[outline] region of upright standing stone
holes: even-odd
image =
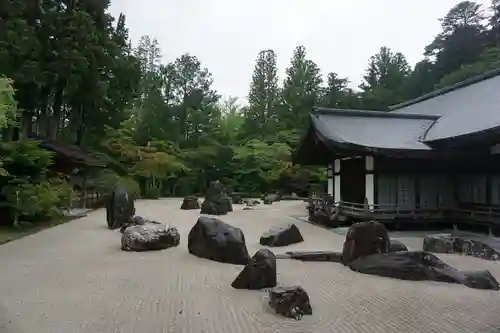
[[[204,200],[201,206],[201,214],[218,215],[224,215],[231,211],[232,211],[232,207],[231,198],[227,197],[225,189],[223,185],[220,181],[216,180],[216,181],[211,182],[209,189],[208,189]]]
[[[197,197],[193,196],[189,196],[184,198],[182,203],[181,208],[183,210],[191,210],[200,209],[200,204]]]
[[[267,249],[259,249],[233,282],[232,287],[236,289],[247,289],[252,290],[275,287],[277,283],[276,260],[274,253]]]
[[[128,223],[135,213],[134,200],[130,194],[125,184],[121,183],[116,186],[108,202],[106,207],[107,209],[106,213],[108,228],[112,230],[120,228],[123,225]]]
[[[348,230],[342,252],[342,257],[344,264],[348,264],[360,257],[366,256],[379,253],[386,253],[390,251],[390,240],[386,229],[384,225],[378,222],[372,221],[374,222],[362,222],[353,224]]]

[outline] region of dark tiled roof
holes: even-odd
[[[78,164],[86,166],[105,166],[105,164],[91,155],[80,147],[75,145],[66,143],[56,140],[44,138],[32,138],[35,140],[40,141],[40,147],[49,150],[66,159],[72,163]]]
[[[320,161],[307,150],[311,149],[323,155],[328,151],[339,157],[360,154],[377,154],[414,157],[464,154],[460,150],[461,146],[473,143],[484,145],[499,141],[500,133],[500,69],[497,69],[413,100],[394,106],[391,112],[347,110],[316,108],[311,114],[312,122],[308,134],[294,154],[303,161],[310,160]]]
[[[431,150],[429,146],[421,142],[422,136],[438,117],[426,115],[398,114],[393,114],[386,112],[364,111],[352,111],[329,109],[318,109],[311,114],[314,129],[326,141],[330,141],[340,144],[347,144],[353,146],[363,147],[364,149],[375,150],[393,149],[402,150]]]
[[[449,140],[496,129],[500,127],[500,68],[482,75],[464,81],[448,88],[443,89],[409,102],[394,106],[390,113],[407,114],[405,113],[435,115],[441,116],[427,132],[423,140],[428,143],[444,140]]]

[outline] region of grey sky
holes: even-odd
[[[310,58],[320,66],[324,75],[332,71],[350,79],[353,88],[360,83],[369,58],[384,45],[403,53],[411,64],[420,60],[424,48],[440,30],[439,18],[445,15],[452,6],[460,2],[458,0],[223,0],[112,0],[111,11],[115,17],[122,11],[125,15],[134,47],[141,35],[149,35],[158,39],[163,52],[163,62],[168,62],[187,52],[198,57],[204,67],[208,68],[214,77],[214,85],[220,94],[246,98],[256,57],[259,51],[272,48],[277,54],[281,80],[294,48],[299,45],[304,45]],[[489,0],[481,0],[477,2],[488,6]]]

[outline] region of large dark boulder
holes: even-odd
[[[348,230],[342,252],[342,256],[344,264],[348,264],[360,257],[380,253],[387,253],[390,249],[390,240],[386,229],[384,225],[378,222],[360,222],[352,225]]]
[[[224,204],[225,203],[227,211],[229,212],[233,212],[232,201],[231,197],[225,196],[226,197],[222,197],[221,200],[222,204]]]
[[[106,216],[108,228],[112,230],[117,229],[128,222],[135,214],[134,199],[128,190],[126,185],[120,182],[116,187],[107,203],[106,208]]]
[[[275,310],[277,314],[296,319],[301,319],[303,315],[312,315],[312,309],[309,297],[306,291],[301,286],[278,286],[269,291],[269,305]]]
[[[146,224],[142,225],[137,225],[126,228],[123,233],[121,241],[121,248],[125,251],[147,251],[160,250],[176,246],[178,246],[180,242],[180,236],[178,231],[176,228],[155,224]]]
[[[224,215],[233,210],[232,209],[231,199],[228,197],[226,195],[225,189],[221,182],[217,180],[210,183],[210,186],[207,192],[204,200],[201,206],[201,214],[216,215]]]
[[[260,244],[268,246],[285,246],[302,242],[304,240],[298,228],[295,224],[287,224],[289,225],[271,228],[270,230],[262,235],[260,239]]]
[[[500,286],[496,279],[486,270],[471,272],[460,271],[448,265],[431,253],[423,251],[401,251],[397,252],[376,254],[361,257],[350,263],[349,266],[352,270],[362,273],[406,280],[420,281],[425,280],[462,284],[471,288],[484,289],[499,290]]]
[[[232,226],[216,218],[206,217],[203,216],[198,218],[196,223],[191,230],[188,236],[188,249],[190,253],[198,257],[220,262],[233,264],[246,265],[250,260],[245,241],[244,235],[241,229]]]
[[[236,194],[233,194],[231,195],[232,203],[237,204],[243,204],[243,200],[241,196]]]
[[[224,203],[223,205],[217,202],[210,200],[205,199],[202,203],[200,212],[201,214],[214,215],[223,215],[227,214],[227,205]]]
[[[397,240],[392,240],[391,238],[390,243],[390,245],[389,252],[406,251],[408,251],[408,249],[405,244]]]
[[[200,204],[198,198],[194,196],[189,196],[184,198],[182,203],[181,208],[183,210],[191,210],[200,209]]]
[[[233,282],[231,287],[238,289],[249,289],[251,290],[275,287],[277,283],[276,268],[276,258],[273,252],[267,249],[259,249]]]
[[[277,193],[273,193],[269,194],[265,194],[261,199],[265,202],[263,203],[270,202],[272,205],[272,202],[277,202],[281,200],[281,195]]]
[[[440,234],[427,236],[423,239],[423,250],[425,251],[437,253],[456,253],[464,255],[476,257],[488,260],[493,260],[495,261],[500,260],[500,240],[485,236],[475,235],[462,235]]]

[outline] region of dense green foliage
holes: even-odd
[[[364,81],[357,90],[349,88],[347,79],[333,73],[324,73],[308,55],[304,46],[296,47],[282,83],[278,78],[277,56],[273,50],[263,50],[258,54],[246,104],[241,104],[234,98],[224,98],[213,87],[212,75],[193,54],[182,54],[172,63],[162,63],[160,46],[153,37],[143,36],[135,49],[131,48],[124,15],[114,19],[107,11],[110,1],[78,0],[17,1],[9,0],[0,4],[0,75],[11,79],[0,79],[0,126],[3,132],[1,171],[4,199],[18,214],[30,219],[51,215],[73,196],[66,180],[49,172],[53,160],[50,153],[39,148],[35,141],[22,140],[34,136],[48,137],[75,144],[93,152],[108,164],[108,168],[93,175],[96,188],[107,190],[120,179],[125,179],[137,195],[154,198],[164,195],[182,195],[203,192],[211,169],[218,167],[223,182],[232,190],[255,194],[271,190],[306,194],[310,184],[325,180],[325,169],[300,167],[291,165],[291,154],[307,127],[309,110],[314,106],[376,110],[387,110],[389,106],[421,95],[439,87],[452,84],[500,65],[500,1],[493,0],[490,9],[465,0],[454,7],[441,19],[442,31],[425,49],[425,58],[412,67],[402,54],[384,46],[369,60]]]

